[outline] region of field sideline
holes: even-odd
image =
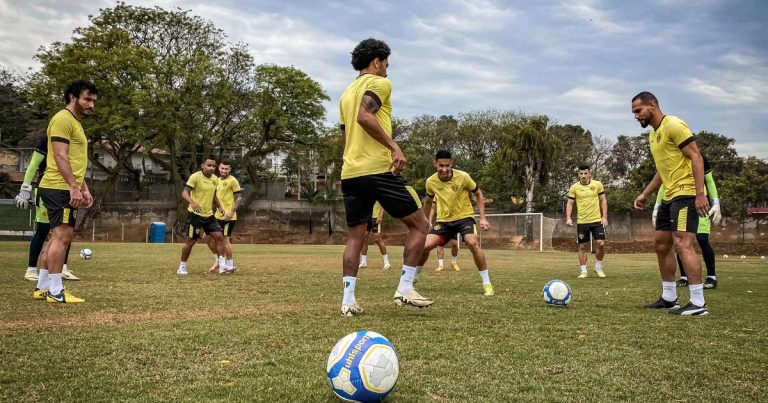
[[[481,283],[467,251],[460,251],[461,272],[434,273],[434,254],[416,287],[436,302],[426,310],[396,307],[391,300],[400,272],[402,248],[389,247],[394,270],[381,271],[381,259],[375,246],[370,247],[369,268],[360,272],[356,296],[367,312],[356,318],[339,317],[341,294],[340,267],[342,246],[278,245],[234,245],[238,274],[225,276],[206,274],[213,257],[202,244],[194,249],[187,279],[175,276],[181,244],[88,244],[95,256],[88,262],[76,255],[84,243],[73,244],[70,267],[83,281],[64,283],[77,295],[87,299],[86,304],[63,306],[31,300],[34,284],[23,279],[28,243],[0,242],[0,299],[0,401],[15,401],[337,401],[325,380],[325,362],[332,346],[343,336],[358,329],[374,330],[390,338],[400,354],[401,377],[388,402],[553,401],[768,401],[768,320],[763,309],[768,291],[768,263],[718,260],[719,289],[704,292],[711,312],[707,317],[683,318],[641,308],[661,294],[654,254],[608,255],[604,265],[608,278],[577,279],[576,253],[487,250],[495,297],[483,297]],[[564,309],[545,306],[539,295],[542,285],[554,277],[567,281],[575,291],[572,306]],[[688,289],[677,289],[682,303],[688,303]]]

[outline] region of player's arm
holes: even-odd
[[[218,210],[221,214],[226,214],[226,212],[223,207],[223,206],[218,198],[217,193],[217,191],[214,191],[213,202],[213,206],[214,211]]]
[[[717,188],[715,184],[713,176],[711,171],[707,171],[704,176],[707,193],[708,197],[712,199],[712,204],[711,208],[708,213],[713,224],[717,224],[721,221],[722,217],[721,213],[720,204]]]
[[[32,188],[31,184],[41,163],[45,158],[46,156],[36,150],[33,153],[30,163],[25,172],[25,175],[19,193],[15,199],[16,207],[25,209],[28,208],[31,201],[31,194]]]
[[[601,211],[601,221],[603,226],[607,226],[608,224],[608,207],[607,198],[604,192],[603,192],[598,195]]]
[[[84,200],[84,199],[81,189],[77,184],[69,159],[68,151],[69,149],[69,140],[61,137],[51,137],[51,145],[58,171],[70,189],[70,206],[77,209]]]
[[[478,186],[473,192],[475,196],[479,214],[480,218],[479,222],[480,226],[483,230],[487,230],[490,228],[490,224],[486,218],[485,207],[485,203],[483,193]]]
[[[704,166],[702,158],[695,141],[691,141],[681,149],[684,155],[691,160],[695,186],[696,197],[695,206],[700,216],[705,216],[709,213],[710,205],[706,195],[704,180]]]
[[[392,164],[391,169],[394,174],[398,174],[406,167],[406,159],[400,148],[397,144],[391,137],[387,135],[375,115],[379,110],[381,106],[381,101],[377,95],[371,91],[366,91],[362,98],[358,112],[357,121],[372,138],[389,149],[392,154]]]
[[[657,171],[651,181],[646,187],[641,194],[636,197],[634,201],[633,205],[635,209],[642,210],[647,199],[649,195],[653,193],[657,189],[658,189],[662,182],[658,171]]]
[[[186,184],[182,193],[182,198],[187,202],[194,212],[199,213],[201,209],[201,206],[192,199],[190,191],[194,188],[188,184]]]
[[[566,210],[566,225],[571,226],[573,226],[572,217],[574,198],[570,196],[567,197]]]
[[[90,191],[86,180],[83,180],[83,185],[82,183],[81,191],[83,195],[84,201],[85,206],[89,208],[93,205],[94,199]]]
[[[432,206],[434,197],[435,196],[428,193],[427,194],[422,203],[423,205],[423,209],[425,216],[430,218],[430,223],[432,222],[431,219],[433,215]]]

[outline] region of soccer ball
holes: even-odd
[[[87,260],[91,259],[92,255],[92,253],[91,249],[85,248],[86,249],[82,249],[79,253],[81,257]]]
[[[724,255],[723,256],[724,259],[728,259],[730,257],[726,254]]]
[[[556,306],[567,306],[570,302],[572,296],[572,292],[570,286],[562,280],[552,280],[547,282],[541,293],[545,302],[549,305]]]
[[[371,331],[361,330],[344,336],[331,350],[327,363],[327,377],[330,387],[337,396],[346,401],[367,402],[378,402],[382,400],[394,389],[399,373],[398,355],[393,345],[382,335]]]

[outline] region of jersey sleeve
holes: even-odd
[[[567,192],[567,197],[574,200],[576,199],[575,186],[572,185],[569,189],[568,194]]]
[[[597,182],[598,184],[597,188],[598,194],[598,195],[602,195],[606,192],[605,191],[603,184],[601,182]]]
[[[71,122],[67,119],[59,117],[62,115],[56,115],[52,120],[50,124],[49,130],[49,134],[51,142],[61,142],[69,145],[71,139],[74,132]],[[47,138],[46,140],[46,151],[47,149]]]
[[[705,175],[705,183],[707,192],[707,196],[711,199],[719,199],[718,192],[714,181],[713,176],[711,171],[707,171]]]
[[[233,185],[232,190],[234,194],[241,193],[242,191],[242,189],[237,179],[233,177]]]
[[[43,155],[43,156],[47,156],[48,140],[47,136],[40,139],[35,148],[34,151],[39,153]]]
[[[682,149],[694,140],[694,136],[689,128],[686,123],[681,120],[678,120],[671,124],[668,130],[669,138],[676,144],[679,149]]]
[[[372,80],[368,85],[364,94],[369,96],[374,99],[374,100],[380,108],[386,100],[390,98],[391,92],[391,84],[389,80],[385,78],[379,78],[381,79]]]
[[[431,182],[428,178],[427,181],[425,183],[425,191],[428,197],[433,198],[435,193],[431,185]]]
[[[465,186],[469,191],[474,193],[478,190],[478,186],[476,182],[473,180],[469,174],[465,174],[464,184]]]
[[[186,187],[190,187],[188,188],[193,189],[196,187],[198,175],[195,173],[190,176],[186,183]]]

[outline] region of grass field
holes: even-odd
[[[74,244],[70,267],[83,281],[65,284],[77,295],[88,299],[86,304],[62,306],[31,300],[32,283],[23,280],[27,243],[0,243],[0,299],[0,401],[15,401],[336,401],[325,379],[325,363],[331,347],[343,336],[358,329],[372,329],[388,337],[399,351],[401,374],[389,402],[557,401],[768,401],[768,320],[764,309],[768,285],[768,263],[719,261],[719,288],[704,293],[711,311],[709,317],[683,318],[641,308],[660,294],[660,283],[653,255],[609,255],[604,262],[608,278],[575,279],[578,270],[575,253],[487,251],[496,297],[483,297],[479,279],[465,250],[460,256],[463,271],[434,273],[432,259],[416,287],[437,302],[430,309],[398,308],[391,301],[400,270],[381,271],[378,251],[369,256],[370,268],[360,272],[356,296],[367,312],[356,318],[339,317],[341,246],[235,245],[238,273],[232,277],[206,274],[213,257],[200,245],[193,252],[187,279],[175,276],[180,244],[92,244],[94,259],[85,261],[75,255],[84,244]],[[573,305],[564,309],[545,306],[538,293],[545,282],[554,278],[565,279],[574,289]],[[679,290],[681,302],[687,303],[688,289]],[[403,248],[390,247],[390,256],[398,256]]]

